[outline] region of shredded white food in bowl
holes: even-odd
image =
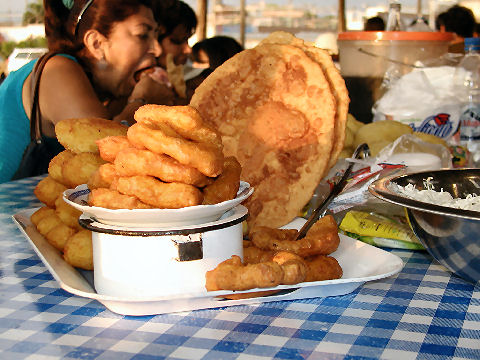
[[[392,183],[392,185],[397,192],[402,194],[411,199],[427,203],[448,207],[467,210],[480,211],[480,197],[475,194],[469,194],[464,198],[453,198],[450,193],[443,191],[443,187],[440,191],[434,191],[434,186],[431,182],[432,176],[423,181],[424,183],[425,190],[419,190],[412,184],[407,184],[406,186],[402,186]]]

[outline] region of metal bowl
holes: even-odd
[[[480,196],[480,169],[441,169],[443,170],[421,172],[405,175],[387,177],[377,180],[369,186],[369,191],[376,197],[385,201],[405,207],[407,215],[411,228],[422,244],[433,257],[453,273],[472,283],[480,282],[480,212],[441,206],[411,199],[395,191],[393,184],[404,186],[411,183],[419,190],[426,189],[423,181],[430,177],[435,190],[448,192],[455,198],[464,198],[469,194],[476,194]]]

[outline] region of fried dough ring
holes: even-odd
[[[100,156],[102,159],[108,162],[114,162],[116,157],[119,152],[125,149],[133,147],[133,146],[128,140],[127,136],[120,135],[118,136],[110,136],[97,140],[96,143],[97,144]]]
[[[202,203],[203,195],[199,189],[192,185],[174,182],[175,183],[165,183],[150,176],[133,176],[131,177],[119,177],[116,183],[116,190],[122,194],[137,197],[139,200],[156,208],[172,208],[172,209],[198,205]]]
[[[114,164],[110,163],[106,163],[100,166],[93,174],[89,179],[87,183],[89,189],[104,188],[110,188],[111,185],[118,176]]]
[[[142,123],[136,123],[129,128],[127,135],[130,142],[136,147],[144,147],[156,153],[168,155],[185,165],[191,166],[197,169],[203,174],[210,177],[216,177],[221,173],[223,166],[223,155],[221,151],[205,143],[199,143],[183,138],[171,128],[163,124],[158,125]]]
[[[241,165],[235,157],[231,156],[225,158],[223,171],[215,180],[212,184],[206,186],[202,191],[204,195],[203,204],[214,204],[233,199],[236,197],[240,185]]]
[[[221,263],[214,269],[206,272],[206,287],[207,291],[226,290],[246,290],[254,288],[260,288],[273,287],[279,285],[283,279],[283,271],[281,266],[274,262],[264,262],[257,264],[242,264],[240,257],[235,255]]]
[[[208,178],[196,169],[190,166],[184,165],[179,162],[168,155],[155,153],[149,150],[142,150],[134,148],[129,148],[121,151],[117,154],[114,163],[116,172],[120,177],[124,177],[140,175],[148,175],[156,177],[165,182],[178,182],[203,187],[211,181]]]
[[[136,121],[140,123],[152,123],[156,125],[167,125],[184,138],[200,143],[204,143],[209,144],[221,150],[223,149],[222,141],[219,133],[214,130],[205,124],[198,111],[194,108],[190,106],[172,106],[148,104],[141,107],[136,111],[134,116]]]
[[[115,190],[111,189],[101,188],[97,188],[99,189],[94,189],[90,192],[88,200],[88,205],[93,206],[106,208],[113,209],[148,209],[153,207],[142,202],[136,197],[122,194]]]
[[[339,243],[338,228],[334,219],[331,215],[327,215],[318,220],[307,233],[304,238],[296,241],[293,239],[297,232],[296,230],[274,229],[261,226],[256,227],[249,235],[250,238],[254,245],[261,249],[279,251],[289,251],[294,253],[303,257],[315,255],[328,255],[335,251],[338,247]]]

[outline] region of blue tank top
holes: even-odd
[[[19,166],[25,149],[30,141],[30,123],[29,118],[25,112],[22,99],[22,92],[23,86],[28,76],[32,71],[37,60],[33,60],[16,71],[10,73],[0,86],[0,183],[10,181]],[[48,145],[57,150],[57,153],[64,150],[55,138],[49,138],[44,136],[44,140]],[[69,55],[63,54],[61,55],[76,61],[76,59]]]

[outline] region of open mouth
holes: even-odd
[[[134,74],[134,78],[137,83],[145,73],[146,74],[153,73],[155,69],[154,65],[149,67],[144,68],[137,70]]]

